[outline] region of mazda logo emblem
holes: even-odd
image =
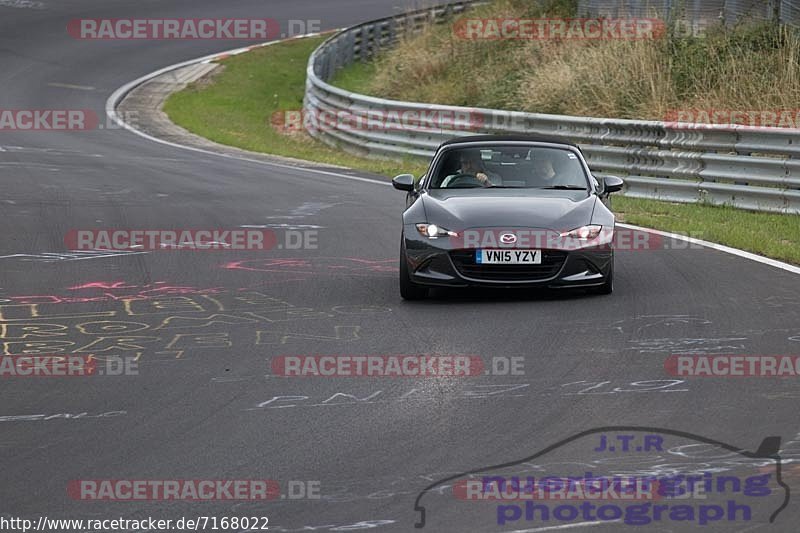
[[[510,233],[500,234],[500,242],[503,244],[512,244],[516,242],[517,238],[514,234]]]

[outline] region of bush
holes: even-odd
[[[418,35],[406,39],[377,59],[375,73],[367,88],[371,94],[396,99],[561,114],[663,120],[668,110],[685,108],[758,110],[765,109],[794,109],[800,99],[800,38],[797,31],[771,24],[742,24],[734,27],[712,26],[703,37],[682,37],[672,28],[662,39],[633,41],[611,40],[582,41],[464,40],[456,36],[449,25],[431,25]],[[572,0],[552,0],[538,3],[527,0],[500,0],[470,11],[465,18],[494,17],[534,18],[576,16],[576,2]]]

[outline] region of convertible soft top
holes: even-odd
[[[456,137],[442,143],[439,147],[454,145],[463,143],[482,142],[531,142],[550,143],[567,145],[579,148],[575,143],[563,138],[552,136],[545,136],[518,134],[504,135],[475,135]]]

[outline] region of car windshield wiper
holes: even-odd
[[[539,189],[552,190],[586,190],[586,186],[564,185],[555,185],[557,186],[539,187]]]

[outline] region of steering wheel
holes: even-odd
[[[464,186],[485,187],[484,183],[475,176],[470,174],[465,173],[461,173],[454,176],[449,182],[447,188],[454,188],[460,186]]]

